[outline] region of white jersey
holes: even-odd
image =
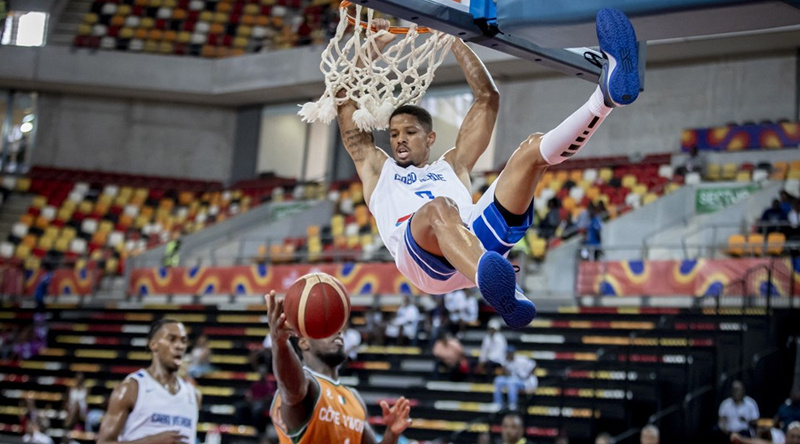
[[[456,202],[462,219],[466,224],[469,220],[473,205],[472,197],[469,191],[459,179],[452,167],[442,158],[421,168],[413,166],[399,167],[393,158],[388,158],[383,165],[381,173],[368,205],[376,220],[378,230],[382,240],[390,253],[395,257],[398,245],[402,239],[406,224],[413,214],[423,205],[436,197],[447,197]]]
[[[178,376],[179,390],[174,396],[145,370],[143,369],[129,375],[126,379],[130,378],[136,380],[138,384],[138,395],[135,406],[130,413],[118,440],[123,442],[132,441],[167,431],[177,431],[189,438],[188,443],[195,443],[198,420],[198,406],[195,388]]]

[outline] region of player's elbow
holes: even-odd
[[[491,82],[486,84],[482,89],[475,94],[475,101],[483,104],[488,107],[496,109],[499,108],[499,104],[500,96],[495,84]]]

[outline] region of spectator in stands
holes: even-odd
[[[427,313],[426,322],[426,329],[429,333],[429,342],[432,347],[436,339],[440,337],[440,333],[446,330],[451,331],[449,310],[447,309],[445,295],[435,295],[433,298],[435,302],[434,308]]]
[[[660,440],[660,433],[658,427],[652,424],[649,424],[642,428],[640,435],[640,444],[659,444]]]
[[[689,151],[689,156],[684,163],[678,170],[677,173],[680,174],[685,175],[689,173],[695,172],[703,176],[704,176],[705,167],[706,163],[704,156],[700,154],[698,149],[696,146],[692,146]]]
[[[554,197],[549,200],[547,205],[548,210],[545,217],[539,222],[539,237],[549,240],[555,236],[557,230],[561,223],[560,210],[561,205],[560,200],[556,197]]]
[[[92,407],[88,411],[86,419],[86,432],[96,432],[99,428],[102,421],[102,418],[105,412],[108,408],[108,399],[106,396],[102,396],[102,401],[99,406]]]
[[[17,336],[19,332],[19,327],[15,325],[7,327],[9,328],[1,327],[4,329],[0,333],[0,360],[7,360],[12,356],[13,352],[13,345]]]
[[[254,372],[261,374],[266,373],[271,373],[272,369],[271,367],[272,363],[272,344],[270,335],[267,334],[261,344],[251,350],[249,357],[249,361]]]
[[[781,190],[779,194],[781,209],[784,213],[788,215],[797,199],[785,190]]]
[[[164,267],[178,267],[180,260],[180,251],[181,243],[180,232],[174,231],[172,234],[171,239],[166,243],[164,252],[163,263]]]
[[[514,346],[508,346],[504,367],[504,374],[496,377],[494,381],[494,404],[499,409],[504,408],[503,397],[503,391],[506,391],[508,399],[508,408],[515,411],[518,407],[519,392],[523,391],[527,394],[533,394],[538,386],[538,379],[534,373],[537,364],[531,359],[517,354]]]
[[[764,211],[759,221],[759,225],[763,234],[767,234],[773,232],[783,232],[788,222],[788,216],[781,208],[781,202],[777,199],[773,199],[771,206]]]
[[[85,431],[85,426],[88,410],[87,396],[89,391],[85,383],[85,378],[83,372],[78,372],[75,376],[75,381],[73,386],[68,389],[63,408],[66,413],[66,418],[64,421],[64,428],[68,431],[73,430],[76,426]]]
[[[38,421],[29,421],[26,427],[26,431],[23,437],[22,441],[26,443],[41,444],[54,444],[54,441],[47,435],[41,431],[42,428]]]
[[[421,319],[421,315],[418,307],[413,302],[411,296],[405,296],[403,304],[398,309],[394,318],[389,323],[386,328],[386,337],[391,338],[397,345],[403,345],[407,343],[416,344],[418,325]]]
[[[441,379],[445,373],[450,381],[460,381],[464,379],[468,372],[469,367],[464,352],[463,346],[460,341],[449,332],[445,331],[440,331],[434,343],[433,350],[433,354],[435,358],[435,365],[434,370],[436,379]]]
[[[731,396],[723,401],[719,408],[719,417],[718,426],[721,431],[726,434],[736,433],[745,437],[752,437],[758,419],[760,414],[756,402],[745,394],[745,389],[742,381],[737,380],[733,382],[731,390]]]
[[[587,209],[588,213],[588,222],[584,232],[583,247],[581,251],[581,257],[585,260],[599,260],[602,256],[602,252],[601,247],[602,225],[601,213],[605,211],[604,203],[601,201],[597,204],[590,203]]]
[[[214,370],[212,369],[211,362],[212,352],[208,343],[208,338],[205,334],[201,334],[196,340],[191,352],[190,357],[189,374],[194,378],[198,378]]]
[[[785,430],[788,424],[800,421],[800,386],[794,386],[791,391],[789,397],[778,409],[775,418],[775,422],[778,427]]]
[[[525,429],[524,418],[520,413],[514,412],[509,412],[504,415],[501,424],[501,434],[502,444],[523,444],[527,443],[525,436]]]
[[[273,376],[267,373],[262,373],[259,380],[252,383],[245,393],[245,399],[236,404],[236,416],[238,424],[244,424],[252,426],[257,430],[259,434],[264,434],[270,422],[268,412],[274,396],[277,390],[277,386]]]
[[[601,432],[603,433],[598,434],[595,440],[595,444],[611,444],[611,438],[612,438],[610,434],[605,432]]]
[[[480,432],[477,437],[476,443],[479,444],[492,444],[492,440],[491,435],[489,432]]]
[[[789,224],[789,228],[787,233],[787,239],[794,241],[800,240],[800,199],[796,199],[792,208],[787,215],[787,219]]]
[[[350,325],[348,321],[343,330],[344,350],[350,361],[356,360],[358,356],[358,350],[362,341],[361,333]]]
[[[502,368],[505,361],[507,346],[507,340],[500,331],[501,321],[497,318],[492,318],[488,324],[488,332],[482,341],[477,370],[478,373],[484,374],[487,381],[493,381],[497,369]]]
[[[800,422],[796,421],[791,423],[787,426],[786,435],[786,439],[785,444],[800,444]]]
[[[34,293],[34,299],[37,311],[41,311],[46,308],[45,303],[46,298],[49,293],[50,285],[52,281],[52,265],[48,262],[42,263],[42,274],[36,285]]]
[[[365,325],[364,332],[366,335],[366,342],[370,345],[383,345],[385,341],[385,332],[386,326],[384,323],[383,315],[377,297],[373,304],[365,315]]]
[[[458,290],[445,294],[443,298],[445,307],[448,315],[450,332],[456,335],[462,330],[465,321],[468,299],[466,292],[463,290]]]
[[[39,411],[35,404],[32,392],[29,392],[25,394],[24,398],[20,400],[19,407],[19,421],[22,430],[28,430],[28,423],[34,422],[40,424],[41,419]]]

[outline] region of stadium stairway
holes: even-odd
[[[566,431],[575,443],[587,442],[599,431],[619,432],[646,420],[647,416],[683,397],[688,392],[713,381],[722,364],[744,358],[738,352],[746,340],[742,332],[765,329],[763,312],[753,311],[746,315],[733,311],[720,314],[660,308],[617,309],[599,308],[571,308],[543,315],[523,331],[502,331],[520,353],[536,359],[540,388],[527,400],[528,433],[534,442],[549,442],[561,431]],[[150,356],[144,349],[148,324],[164,315],[185,322],[193,338],[202,332],[210,337],[215,371],[196,380],[204,396],[199,434],[221,425],[224,443],[256,442],[255,429],[235,423],[234,407],[257,376],[247,360],[251,350],[258,348],[268,331],[263,306],[252,306],[247,310],[221,310],[214,306],[160,306],[112,307],[55,306],[48,313],[49,334],[48,347],[37,356],[20,362],[0,361],[0,379],[3,389],[0,404],[0,431],[18,433],[19,400],[31,395],[39,408],[49,408],[54,436],[62,434],[60,404],[77,371],[84,371],[91,387],[89,407],[97,407],[125,375],[149,364]],[[370,421],[380,431],[380,401],[406,395],[412,402],[413,426],[405,433],[409,439],[430,440],[452,435],[453,442],[474,442],[477,433],[498,422],[492,402],[493,387],[490,379],[475,375],[463,382],[436,380],[429,345],[422,343],[415,346],[362,346],[357,360],[348,364],[342,381],[357,387],[368,405]],[[0,327],[29,325],[33,311],[6,306],[0,313]],[[470,326],[461,338],[469,356],[476,358],[486,329]],[[354,307],[351,322],[356,328],[364,325],[365,307]],[[81,442],[91,442],[93,434],[72,433]],[[749,344],[743,349],[751,349],[764,344]],[[386,317],[395,308],[386,306]],[[492,314],[483,310],[483,321]]]

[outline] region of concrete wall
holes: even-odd
[[[0,58],[14,62],[0,64],[0,86],[43,91],[38,145],[33,162],[44,165],[94,168],[225,180],[231,176],[236,115],[233,107],[259,103],[300,103],[323,90],[315,67],[320,53],[310,48],[212,61],[208,60],[103,52],[92,54],[81,51],[73,53],[62,47],[0,48]],[[745,57],[647,67],[646,90],[634,105],[614,111],[579,156],[586,157],[678,152],[682,128],[722,125],[730,121],[796,118],[797,83],[796,54]],[[521,141],[532,132],[550,130],[586,101],[596,86],[558,73],[524,79],[492,64],[494,59],[517,65],[522,73],[532,62],[522,61],[508,62],[508,56],[478,51],[496,73],[501,95],[501,108],[497,126],[494,166],[502,165]],[[342,149],[331,154],[345,158],[324,159],[325,165],[338,165],[328,177],[350,177],[347,153]],[[454,70],[452,56],[443,65],[434,87],[453,88],[453,76],[444,74]],[[314,67],[295,70],[292,76],[283,72],[286,66]],[[307,167],[318,176],[321,168]],[[110,98],[94,98],[100,94]]]
[[[175,104],[127,99],[118,99],[45,93],[40,96],[37,144],[32,155],[32,164],[37,165],[91,169],[225,181],[231,177],[234,139],[236,123],[236,111],[230,108]]]

